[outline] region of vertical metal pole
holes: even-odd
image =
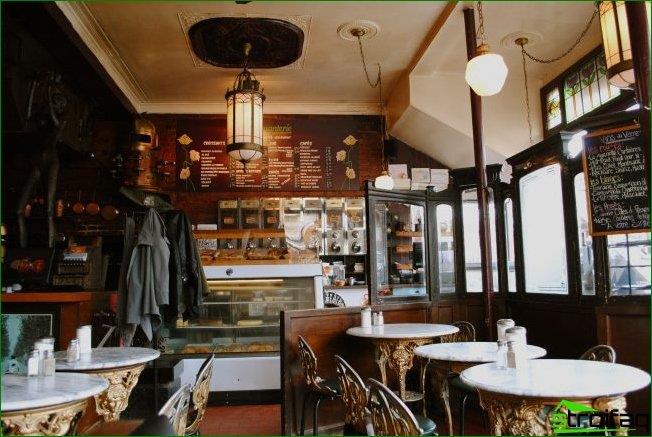
[[[494,296],[492,279],[491,240],[488,207],[488,195],[485,159],[485,150],[482,135],[482,105],[481,98],[470,87],[470,95],[472,123],[474,156],[479,214],[479,235],[481,254],[482,289],[485,311],[485,328],[489,341],[494,340],[493,305]],[[474,12],[473,8],[464,8],[464,18],[466,35],[467,59],[472,59],[476,54],[476,32]]]

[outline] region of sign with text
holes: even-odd
[[[211,191],[243,191],[255,189],[288,191],[360,190],[359,171],[359,152],[361,147],[379,148],[378,117],[360,116],[276,116],[265,117],[263,156],[260,160],[249,163],[245,172],[242,164],[230,158],[226,152],[226,118],[196,118],[180,119],[177,124],[176,146],[177,150],[177,185],[179,189],[192,192]]]
[[[628,125],[591,132],[584,138],[583,161],[589,208],[589,223],[591,235],[596,236],[634,232],[650,232],[650,195],[648,181],[649,161],[649,145],[646,145],[639,125]]]

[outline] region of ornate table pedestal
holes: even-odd
[[[122,412],[127,408],[129,399],[131,392],[137,383],[140,375],[146,365],[144,363],[135,365],[110,369],[92,370],[82,371],[85,373],[101,377],[107,380],[109,387],[103,392],[95,396],[95,404],[97,413],[107,422],[118,421]]]
[[[413,402],[421,400],[424,396],[420,393],[406,390],[406,374],[413,367],[414,352],[414,348],[423,345],[428,344],[432,342],[432,338],[374,338],[373,342],[376,349],[376,362],[380,371],[383,384],[387,385],[387,380],[386,365],[397,374],[399,381],[399,395],[401,399],[407,402]]]
[[[88,398],[83,400],[75,401],[57,405],[28,410],[12,411],[2,413],[2,435],[38,435],[53,436],[74,435],[77,423],[85,411],[88,402]]]
[[[560,398],[545,398],[503,394],[481,390],[478,389],[481,407],[488,413],[492,435],[534,435],[538,436],[553,435],[553,426],[550,419],[550,414],[560,402]],[[595,409],[603,413],[616,408],[619,414],[625,414],[626,402],[624,396],[614,396],[591,399],[567,399],[573,402],[582,404]],[[614,415],[614,421],[618,430],[617,435],[627,435],[627,428],[620,428],[618,419],[618,415]]]

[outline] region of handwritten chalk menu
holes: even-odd
[[[632,232],[650,231],[649,206],[650,198],[648,180],[648,147],[645,143],[639,126],[631,125],[595,131],[584,138],[583,164],[588,189],[587,193],[590,209],[590,234],[596,236]]]
[[[177,186],[182,191],[242,191],[254,189],[290,191],[358,190],[360,186],[359,173],[359,152],[362,147],[379,148],[378,118],[367,116],[297,116],[273,115],[265,118],[263,157],[248,164],[245,171],[242,164],[230,158],[226,152],[226,117],[212,118],[191,118],[178,120],[176,135],[177,159]]]

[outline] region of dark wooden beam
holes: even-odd
[[[494,340],[493,303],[494,297],[491,262],[491,237],[489,220],[488,205],[489,200],[485,164],[485,150],[483,142],[482,115],[482,99],[469,87],[470,93],[475,171],[478,183],[477,188],[479,215],[479,234],[481,258],[482,282],[482,290],[485,309],[485,324],[488,340]],[[476,47],[477,43],[474,10],[470,8],[464,8],[464,17],[466,37],[467,56],[469,60],[476,56]]]

